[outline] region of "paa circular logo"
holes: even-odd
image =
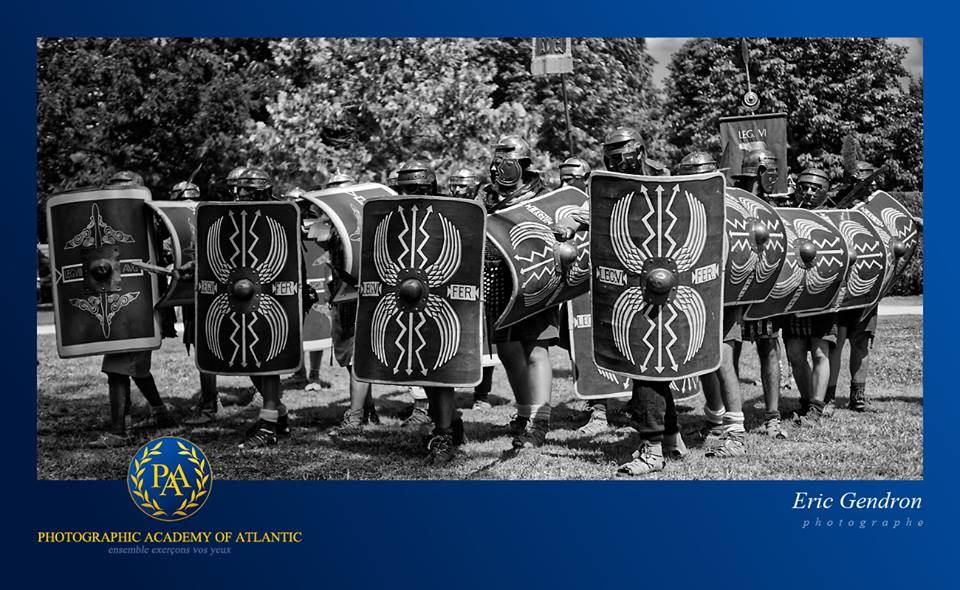
[[[198,446],[184,439],[173,437],[163,437],[151,441],[139,449],[129,465],[127,483],[132,501],[142,512],[155,519],[167,522],[174,522],[188,518],[200,510],[210,496],[213,478],[212,470],[206,456]]]

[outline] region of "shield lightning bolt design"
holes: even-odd
[[[643,354],[640,369],[645,372],[652,361],[653,367],[660,374],[667,365],[675,372],[681,363],[689,362],[704,344],[706,313],[704,301],[696,290],[686,285],[678,285],[674,298],[662,305],[646,302],[642,286],[631,287],[623,291],[614,304],[612,326],[615,348],[631,362],[635,364],[634,349]],[[610,219],[610,234],[615,255],[628,272],[638,276],[644,273],[644,263],[651,258],[670,259],[675,265],[678,273],[690,271],[701,257],[707,237],[707,217],[704,205],[688,190],[680,197],[680,184],[674,185],[664,207],[664,186],[659,184],[654,190],[655,196],[649,194],[646,185],[640,188],[643,199],[639,202],[648,209],[641,219],[648,237],[639,245],[634,243],[629,233],[629,213],[636,193],[631,191],[614,204]],[[686,238],[681,245],[674,237],[673,231],[679,219],[673,210],[675,202],[679,206],[686,206],[690,224]],[[686,350],[674,351],[674,345],[679,339],[674,323],[682,314],[690,332]],[[631,342],[630,333],[637,316],[641,316],[646,328],[639,343]],[[657,205],[653,206],[654,197]]]
[[[371,331],[371,346],[375,356],[383,366],[390,368],[394,374],[404,371],[408,376],[415,372],[426,376],[429,372],[438,370],[459,352],[461,327],[459,317],[446,299],[439,295],[442,286],[448,284],[460,267],[462,259],[462,242],[460,232],[452,222],[429,206],[423,211],[415,204],[408,207],[401,205],[386,215],[376,227],[373,257],[377,275],[383,286],[394,289],[382,297],[373,312]],[[406,280],[419,281],[426,294],[423,304],[411,307],[403,304],[401,292]],[[427,224],[432,215],[440,225],[440,252],[431,263],[424,251],[430,241],[439,238],[427,232]],[[428,343],[423,328],[431,321],[439,336],[438,353],[434,359],[425,361],[422,354]],[[391,223],[402,223],[402,230],[393,238],[399,246],[399,256],[391,256],[390,239]],[[390,325],[396,325],[399,330],[397,337],[391,342],[387,342],[386,333]],[[415,272],[416,279],[405,279],[411,272]]]
[[[274,281],[287,264],[288,242],[280,222],[257,209],[249,220],[246,209],[237,214],[232,210],[211,223],[206,246],[207,257],[213,275],[219,284],[219,293],[210,305],[204,325],[206,340],[213,355],[230,366],[257,367],[277,357],[286,346],[290,333],[289,321],[276,297],[260,289],[253,296],[253,305],[241,311],[231,304],[231,278],[237,270],[247,270],[250,278],[261,287]],[[260,321],[267,326],[269,338],[263,359],[258,357],[255,346],[262,340],[257,331]],[[264,257],[257,257],[254,250],[264,235],[268,236],[269,244]],[[295,288],[279,292],[278,296],[299,296]],[[221,239],[225,236],[230,249],[228,253],[223,252]],[[220,332],[226,322],[228,334],[224,342]],[[257,223],[266,224],[266,232],[257,231]]]
[[[809,240],[816,248],[816,263],[808,269],[799,259],[796,247],[789,247],[785,264],[790,269],[790,275],[786,280],[778,282],[771,292],[770,297],[781,298],[792,295],[784,311],[790,311],[804,293],[815,295],[823,292],[834,282],[837,272],[829,272],[836,265],[841,272],[844,268],[844,261],[839,257],[844,255],[842,244],[842,237],[834,235],[829,229],[820,223],[811,219],[796,219],[792,225],[786,224],[787,242],[793,246],[800,240]]]

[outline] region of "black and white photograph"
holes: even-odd
[[[217,478],[231,480],[915,480],[923,479],[923,39],[915,38],[41,38],[36,39],[37,177],[37,480],[112,480],[125,478],[131,454],[158,436],[189,437],[217,466]]]

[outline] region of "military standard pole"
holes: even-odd
[[[561,73],[562,89],[562,96],[564,108],[566,124],[566,133],[569,153],[569,157],[573,157],[575,155],[571,132],[571,127],[567,95],[566,81],[565,74]]]

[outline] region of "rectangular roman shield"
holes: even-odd
[[[568,302],[567,307],[569,322],[571,354],[575,395],[581,399],[627,398],[632,395],[632,380],[628,376],[601,369],[594,363],[592,319],[592,302],[589,292]],[[670,381],[670,391],[676,401],[682,401],[697,396],[702,390],[699,376]]]
[[[152,198],[147,188],[124,188],[80,191],[51,197],[48,202],[47,221],[58,353],[63,358],[142,350],[154,350],[161,346],[161,335],[154,307],[158,297],[157,276],[139,268],[135,263],[153,264],[156,260],[150,221],[145,204]]]
[[[340,246],[339,250],[342,254],[342,260],[332,260],[332,264],[338,267],[340,274],[348,283],[349,297],[336,297],[334,301],[357,299],[354,287],[359,276],[361,213],[363,205],[367,200],[397,195],[395,191],[386,186],[375,183],[363,183],[309,192],[302,197],[314,206],[329,219]]]
[[[630,377],[597,367],[594,361],[593,347],[592,308],[590,292],[575,298],[568,302],[570,341],[574,380],[574,392],[577,397],[583,399],[595,399],[615,397],[630,397],[632,393],[632,381]]]
[[[763,301],[773,288],[786,258],[786,236],[782,220],[772,206],[747,191],[733,187],[727,187],[725,197],[726,213],[727,251],[724,293],[725,305],[741,305]]]
[[[555,225],[577,226],[571,219],[572,214],[586,205],[588,198],[585,192],[573,187],[564,187],[499,211],[487,217],[487,237],[505,260],[510,273],[510,297],[495,323],[497,329],[507,327],[548,308],[583,294],[589,289],[590,260],[588,231],[577,232],[573,238],[561,244],[556,239],[553,229]]]
[[[886,295],[892,287],[895,280],[903,271],[917,250],[920,238],[917,225],[909,211],[898,201],[884,191],[875,191],[865,202],[857,204],[853,209],[863,214],[880,236],[886,255],[885,273],[881,287],[880,298]]]
[[[848,272],[832,304],[828,309],[835,311],[870,306],[874,305],[879,299],[884,281],[887,257],[882,239],[879,233],[861,212],[849,210],[819,210],[814,212],[829,222],[842,234],[847,247],[848,259]]]
[[[740,173],[742,160],[748,152],[757,149],[769,149],[777,156],[779,177],[775,187],[775,193],[786,193],[788,189],[787,178],[787,120],[786,113],[772,113],[719,118],[719,129],[722,153],[719,167],[724,170],[728,181],[732,183],[732,176]]]
[[[424,196],[378,198],[364,203],[362,213],[359,296],[354,353],[354,373],[359,380],[378,383],[430,386],[473,386],[481,381],[481,318],[482,268],[485,225],[485,210],[479,202],[454,198]]]
[[[795,208],[776,208],[777,213],[781,216],[787,236],[787,256],[773,289],[764,301],[750,305],[745,312],[745,319],[753,320],[788,314],[826,310],[834,300],[847,275],[849,264],[847,247],[842,235],[832,224],[813,211]]]
[[[595,171],[590,177],[590,248],[592,255],[591,291],[593,298],[594,358],[600,368],[641,379],[667,381],[699,375],[716,369],[720,364],[721,316],[723,303],[724,229],[725,225],[724,178],[720,172],[677,177],[647,177]]]
[[[224,202],[199,204],[196,211],[197,232],[196,309],[196,362],[200,371],[224,375],[270,375],[294,372],[301,366],[302,293],[300,229],[299,209],[294,202]]]
[[[303,243],[307,284],[313,287],[318,296],[318,301],[313,304],[307,312],[304,318],[303,329],[303,350],[308,351],[328,349],[332,346],[332,325],[330,315],[330,295],[328,287],[332,276],[329,264],[329,254],[314,240],[304,236]],[[318,220],[313,220],[309,223],[310,229],[315,224],[322,224],[326,222]],[[308,231],[308,236],[314,231]]]
[[[196,259],[196,208],[198,203],[187,201],[151,201],[146,203],[167,231],[174,267],[179,268]],[[161,296],[157,304],[158,307],[169,307],[181,305],[192,305],[194,301],[194,280],[182,281],[170,275],[167,289]]]

